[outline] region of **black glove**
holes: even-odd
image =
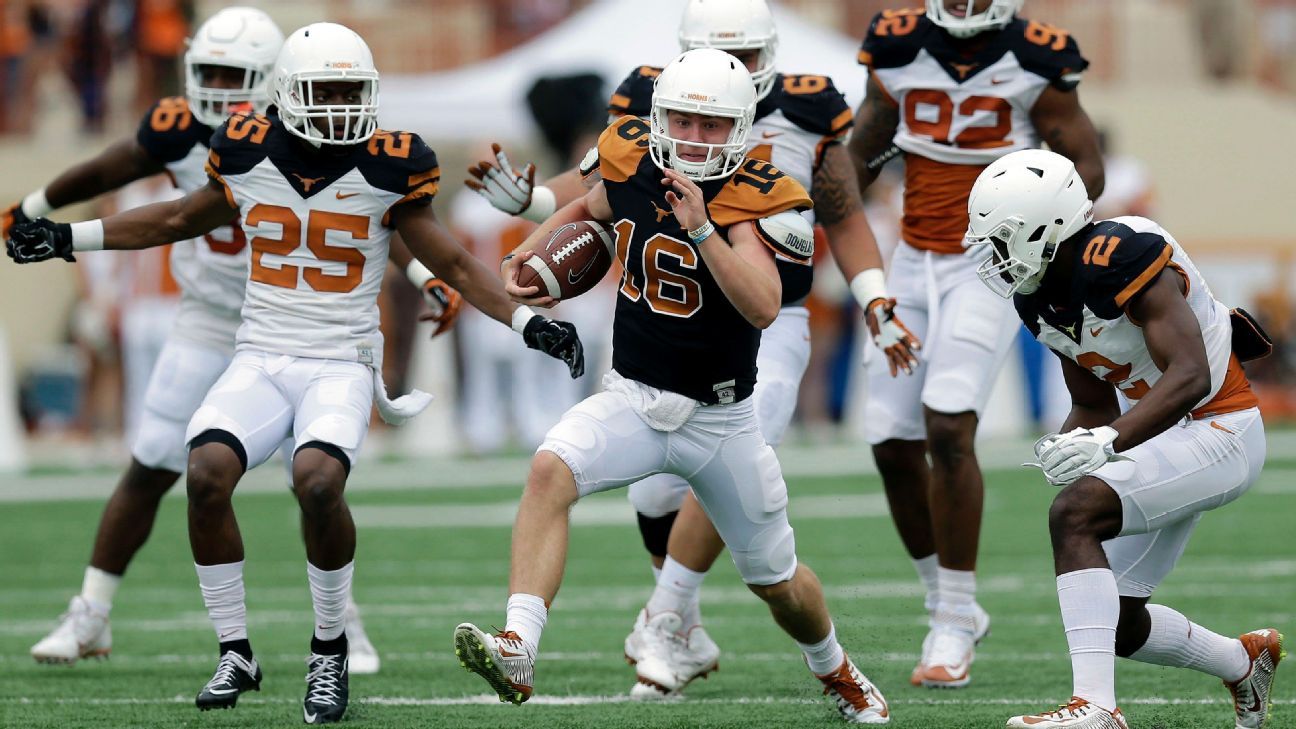
[[[45,218],[39,218],[34,220],[18,224],[12,228],[6,241],[6,248],[8,256],[19,264],[38,262],[58,257],[70,262],[75,260],[72,251],[71,225],[55,223]]]
[[[523,332],[523,338],[529,348],[540,350],[553,357],[562,360],[568,365],[570,374],[574,380],[584,374],[584,364],[583,347],[575,327],[569,322],[552,320],[540,315],[535,315],[527,323]]]

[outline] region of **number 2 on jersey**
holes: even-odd
[[[692,317],[702,307],[702,293],[700,283],[688,277],[662,268],[662,257],[674,258],[680,268],[696,270],[699,262],[697,251],[683,242],[663,234],[655,235],[644,243],[640,263],[641,277],[634,276],[628,258],[636,224],[629,220],[622,220],[615,225],[617,256],[624,269],[620,293],[633,301],[638,301],[642,295],[655,313],[682,318]]]
[[[363,216],[315,210],[310,211],[307,220],[306,244],[317,260],[345,263],[345,272],[341,274],[327,274],[321,268],[282,264],[277,268],[266,266],[262,260],[265,254],[288,256],[302,244],[302,221],[292,209],[281,206],[258,204],[247,214],[246,225],[253,226],[268,223],[279,225],[281,229],[280,237],[256,236],[251,241],[252,250],[250,280],[282,288],[297,289],[300,275],[312,290],[333,293],[348,293],[361,283],[365,261],[365,254],[357,248],[330,246],[324,241],[329,231],[346,233],[354,240],[368,239],[369,218]]]
[[[970,117],[979,112],[989,112],[994,114],[994,123],[989,125],[981,124],[967,127],[951,140],[951,129],[955,119],[955,107],[953,99],[944,91],[928,89],[918,89],[906,93],[904,101],[905,123],[913,133],[930,136],[935,143],[952,144],[963,148],[984,149],[1006,146],[1011,143],[1006,139],[1012,128],[1012,107],[1006,100],[997,97],[979,96],[969,96],[957,106],[958,117]],[[933,107],[936,113],[934,122],[930,118]],[[921,105],[923,113],[918,113]]]

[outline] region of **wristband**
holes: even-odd
[[[541,185],[534,187],[530,205],[518,215],[531,222],[542,223],[548,219],[557,209],[556,196],[552,189]]]
[[[887,294],[885,283],[885,274],[881,268],[872,268],[864,271],[853,277],[850,283],[850,289],[858,304],[862,309],[867,310],[870,303],[877,299],[887,299]]]
[[[527,306],[522,305],[515,309],[512,315],[511,328],[519,334],[523,334],[527,323],[537,314]]]
[[[696,248],[716,231],[715,225],[709,220],[704,225],[692,230],[687,231],[687,235]]]
[[[406,267],[405,272],[408,279],[415,287],[422,289],[427,282],[436,276],[423,264],[417,259],[413,259]]]
[[[104,250],[104,230],[101,218],[78,223],[74,223],[70,225],[73,252]]]
[[[54,209],[49,203],[46,196],[46,190],[43,188],[39,190],[31,193],[22,200],[21,207],[22,212],[30,219],[35,220],[36,218],[48,216]]]

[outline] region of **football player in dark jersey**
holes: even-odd
[[[1076,87],[1087,64],[1070,33],[1044,23],[1017,18],[1022,0],[928,0],[925,10],[886,10],[874,17],[858,58],[871,72],[850,145],[863,190],[874,181],[880,164],[894,152],[904,152],[905,192],[900,242],[890,262],[886,283],[901,318],[924,343],[925,356],[911,377],[894,379],[895,371],[879,361],[870,362],[865,427],[900,537],[926,589],[925,605],[930,625],[911,684],[950,688],[968,685],[975,644],[989,631],[990,618],[977,602],[975,572],[985,487],[974,449],[975,432],[1002,363],[1020,329],[1008,305],[976,282],[974,258],[965,255],[966,201],[973,182],[984,167],[1005,154],[1045,143],[1074,161],[1092,196],[1102,192],[1103,172],[1096,132],[1079,102]]]
[[[735,57],[713,48],[682,53],[658,78],[649,121],[631,115],[612,124],[601,136],[596,151],[601,180],[586,194],[557,211],[504,266],[510,293],[521,302],[546,303],[537,287],[518,288],[516,270],[562,224],[591,218],[612,226],[623,271],[615,315],[613,371],[604,378],[606,390],[573,407],[549,433],[534,458],[513,531],[510,592],[504,629],[492,635],[467,622],[455,629],[455,650],[464,666],[484,677],[503,700],[521,703],[531,697],[539,640],[565,566],[570,508],[583,495],[628,485],[654,472],[687,476],[727,546],[744,581],[768,604],[778,623],[798,642],[810,667],[847,720],[886,724],[890,714],[883,697],[846,656],[839,644],[816,576],[796,558],[794,539],[786,514],[787,493],[777,458],[760,434],[752,404],[760,333],[778,316],[782,290],[775,259],[780,254],[803,255],[811,246],[811,228],[800,212],[811,204],[803,187],[768,162],[745,155],[756,99],[749,72]],[[640,681],[659,681],[667,691],[676,689],[670,665],[644,666],[639,667]],[[680,614],[664,612],[673,622],[668,633],[679,635]]]
[[[1058,708],[1010,719],[1007,726],[1025,729],[1125,729],[1128,724],[1115,704],[1114,659],[1118,655],[1144,663],[1193,669],[1222,679],[1232,695],[1237,727],[1262,727],[1266,721],[1274,672],[1283,655],[1281,633],[1269,627],[1229,639],[1195,623],[1168,606],[1150,603],[1151,594],[1173,568],[1203,513],[1237,499],[1258,479],[1265,458],[1265,435],[1256,397],[1239,362],[1267,354],[1273,345],[1246,313],[1220,304],[1178,242],[1154,221],[1134,215],[1094,222],[1090,199],[1074,163],[1053,151],[1023,150],[988,165],[970,193],[968,239],[991,254],[977,274],[990,290],[1013,301],[1021,320],[1038,340],[1058,354],[1074,406],[1060,429],[1036,441],[1037,465],[1051,484],[1062,487],[1049,512],[1058,597],[1073,671],[1072,699]],[[1116,399],[1117,389],[1134,405],[1122,414]]]

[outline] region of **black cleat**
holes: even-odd
[[[259,691],[262,673],[254,658],[246,658],[234,651],[227,651],[221,657],[213,677],[203,688],[196,698],[197,709],[204,711],[216,708],[227,709],[234,708],[241,693],[248,690]]]
[[[340,653],[319,653],[325,641],[312,640],[312,653],[308,658],[307,691],[304,703],[303,717],[306,724],[320,724],[340,722],[347,708],[349,693],[349,679],[347,649],[343,639]]]

